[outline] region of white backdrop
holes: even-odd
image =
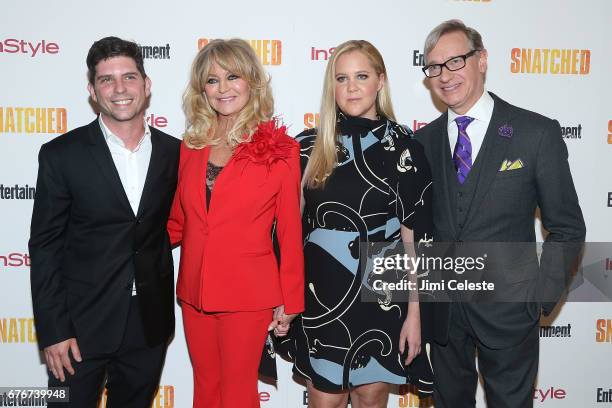
[[[610,42],[612,3],[605,0],[579,1],[563,0],[454,0],[376,1],[353,0],[292,2],[235,0],[231,3],[189,0],[178,2],[108,0],[102,3],[63,0],[53,1],[3,1],[0,11],[0,245],[0,386],[38,386],[46,384],[46,374],[38,354],[30,299],[27,245],[32,204],[31,187],[35,186],[38,148],[62,132],[90,122],[95,116],[88,103],[85,57],[93,41],[114,34],[149,47],[145,67],[153,83],[151,104],[147,116],[163,130],[180,138],[185,125],[180,101],[193,57],[205,39],[237,37],[251,40],[272,78],[277,111],[294,134],[315,123],[327,54],[331,48],[348,39],[367,39],[379,48],[387,64],[395,109],[400,122],[416,128],[440,115],[424,82],[418,59],[426,35],[437,23],[450,18],[460,18],[480,31],[489,54],[487,88],[512,103],[557,119],[566,129],[570,163],[587,225],[587,241],[609,241],[612,210],[612,182],[609,164],[612,147],[612,108],[609,75],[612,70],[612,46]],[[568,303],[544,325],[565,326],[562,337],[543,337],[535,405],[554,407],[599,407],[611,388],[612,332],[610,303]],[[192,377],[178,308],[177,331],[170,348],[155,407],[191,407]],[[276,387],[260,383],[262,406],[268,408],[300,407],[305,405],[304,388],[291,379],[291,364],[279,360],[279,381]],[[390,398],[389,407],[419,407],[420,401],[404,390]],[[607,277],[612,263],[601,263],[601,273]],[[479,388],[479,407],[486,406]]]

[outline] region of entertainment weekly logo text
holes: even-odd
[[[425,66],[425,56],[423,52],[419,50],[413,50],[412,55],[412,65],[415,67],[421,67]]]
[[[571,337],[571,331],[572,327],[570,323],[566,325],[542,326],[540,326],[539,330],[539,334],[540,338],[567,338]]]
[[[170,59],[170,50],[171,48],[169,43],[163,45],[139,45],[142,55],[144,59],[153,59],[158,60],[156,59],[166,60]]]
[[[596,402],[599,403],[612,403],[612,388],[605,389],[603,388],[597,388],[596,393]]]
[[[0,200],[33,200],[35,196],[36,191],[35,187],[27,185],[10,185],[0,184]]]
[[[582,124],[578,124],[576,125],[561,125],[561,134],[564,139],[581,139],[582,137]]]

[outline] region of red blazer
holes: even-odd
[[[284,304],[286,314],[300,313],[304,308],[304,270],[300,207],[300,178],[299,145],[285,133],[285,127],[277,129],[273,120],[260,125],[251,142],[239,145],[230,160],[216,179],[210,201],[210,208],[206,208],[205,171],[211,147],[196,150],[181,144],[178,184],[168,224],[168,230],[172,245],[181,244],[181,252],[177,291],[178,298],[200,310],[211,311],[245,311],[260,310]],[[272,238],[272,226],[275,219],[281,258],[280,269],[273,251]]]

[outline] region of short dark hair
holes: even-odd
[[[99,62],[113,57],[122,56],[132,58],[136,64],[138,70],[144,79],[146,76],[141,48],[135,42],[124,40],[113,36],[109,36],[101,39],[93,43],[88,53],[86,61],[88,69],[88,80],[93,85],[95,81],[96,71],[96,67]]]

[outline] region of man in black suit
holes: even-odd
[[[43,145],[40,150],[37,189],[34,205],[29,246],[31,257],[31,283],[34,315],[39,345],[42,350],[49,370],[49,387],[69,386],[71,404],[57,406],[95,407],[106,375],[107,406],[144,408],[150,406],[158,386],[168,341],[174,330],[173,263],[166,223],[176,187],[180,141],[146,124],[144,114],[152,83],[145,73],[141,52],[137,44],[108,36],[94,43],[87,57],[90,96],[100,109],[99,117],[88,125],[73,130]]]
[[[431,354],[436,380],[434,396],[436,408],[474,407],[478,376],[475,363],[476,349],[478,353],[478,366],[483,378],[488,406],[496,408],[533,407],[533,390],[537,372],[539,353],[539,319],[541,310],[548,315],[560,297],[570,274],[572,264],[585,237],[585,226],[567,161],[568,153],[557,121],[511,105],[484,89],[487,55],[480,34],[456,19],[441,24],[430,33],[425,42],[426,65],[423,69],[432,92],[449,108],[441,116],[417,132],[416,137],[423,144],[432,168],[433,186],[434,241],[454,243],[455,251],[461,251],[467,243],[498,243],[496,252],[489,255],[483,277],[495,280],[497,292],[485,302],[478,302],[479,293],[450,294],[451,303],[436,303],[435,340]],[[537,206],[541,212],[542,225],[548,232],[539,264],[536,253],[534,219]]]

